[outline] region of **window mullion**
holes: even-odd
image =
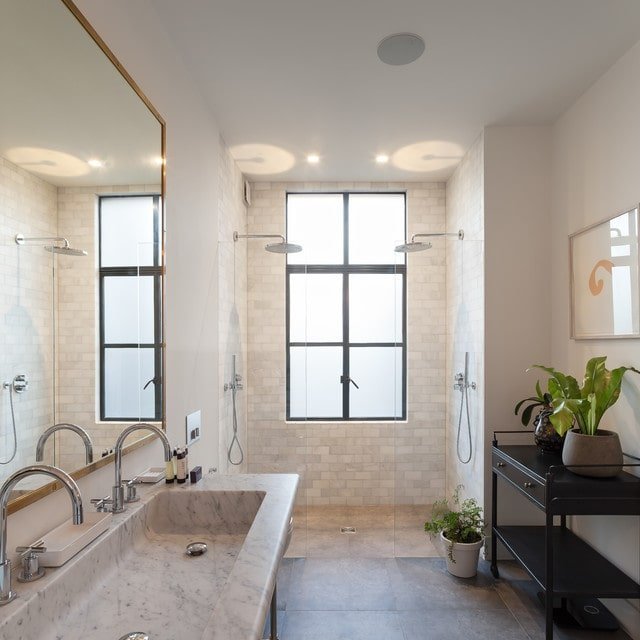
[[[350,370],[349,335],[349,275],[348,271],[349,257],[349,196],[347,192],[343,196],[343,217],[344,215],[343,240],[344,244],[343,251],[343,259],[345,267],[345,272],[343,276],[343,380],[343,419],[348,420],[350,416],[349,406],[350,404],[350,384],[349,380]]]

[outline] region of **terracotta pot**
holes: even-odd
[[[470,578],[476,576],[480,550],[484,543],[484,538],[474,543],[462,543],[454,542],[452,554],[454,562],[450,559],[448,551],[452,543],[441,532],[440,537],[447,549],[446,558],[447,569],[453,576],[464,578]]]
[[[551,423],[549,417],[554,410],[542,408],[535,418],[533,424],[535,428],[534,435],[534,440],[539,449],[545,452],[549,452],[556,453],[562,451],[566,437],[559,435]]]
[[[617,433],[609,431],[598,429],[595,435],[584,435],[578,430],[572,430],[567,433],[562,455],[562,461],[573,473],[584,476],[593,477],[613,477],[622,471],[623,456],[620,441]],[[612,466],[600,467],[572,467],[569,465],[604,465]]]

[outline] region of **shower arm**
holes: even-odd
[[[70,248],[70,245],[68,239],[64,237],[26,237],[22,234],[17,234],[15,237],[15,242],[19,245],[23,245],[28,242],[40,242],[42,243],[46,241],[53,242],[64,242],[64,248]]]
[[[425,237],[442,237],[447,236],[456,237],[460,240],[464,240],[464,232],[461,228],[458,232],[446,233],[448,232],[430,233],[416,233],[411,236],[411,243],[414,243],[416,238]]]
[[[284,236],[279,234],[240,234],[234,231],[233,236],[234,242],[244,238],[257,239],[271,239],[275,238],[279,239],[283,243],[287,242]]]

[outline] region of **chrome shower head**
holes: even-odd
[[[425,243],[417,241],[413,241],[408,243],[402,244],[395,247],[395,252],[403,253],[407,253],[423,251],[431,248],[432,244],[429,242]]]
[[[68,240],[63,237],[26,237],[22,234],[18,234],[14,237],[16,244],[21,246],[27,243],[36,243],[42,245],[46,251],[53,253],[72,256],[86,256],[87,252],[83,250],[71,248]],[[46,244],[51,242],[60,243],[62,244]]]
[[[395,252],[404,253],[417,252],[426,250],[431,248],[432,244],[429,242],[424,242],[416,241],[416,238],[421,237],[430,237],[453,236],[457,237],[460,241],[464,239],[464,232],[461,228],[457,233],[448,233],[444,232],[440,233],[430,233],[412,234],[410,242],[398,245],[395,248]]]
[[[281,241],[265,245],[265,250],[272,253],[281,254],[288,254],[302,252],[302,246],[287,242],[284,236],[277,234],[238,234],[238,232],[234,232],[233,237],[235,243],[240,239],[252,238],[253,239],[271,239],[276,238]]]
[[[302,251],[302,246],[296,244],[284,242],[280,242],[276,243],[270,243],[265,246],[265,250],[272,253],[283,254],[288,254],[297,253]]]
[[[75,249],[70,247],[64,246],[61,247],[53,245],[43,247],[45,250],[52,253],[70,256],[86,256],[88,255],[87,251],[80,249]]]

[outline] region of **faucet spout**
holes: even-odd
[[[115,479],[112,494],[112,509],[115,514],[124,511],[124,490],[122,486],[122,478],[121,474],[122,460],[122,450],[125,439],[132,433],[139,430],[147,430],[151,431],[159,437],[162,442],[164,449],[164,458],[166,463],[172,460],[172,450],[168,439],[163,430],[154,425],[147,423],[135,423],[125,428],[118,437],[114,449],[114,457]]]
[[[44,455],[44,448],[48,438],[56,432],[62,430],[69,430],[75,433],[81,437],[85,446],[85,464],[89,464],[93,462],[93,447],[91,439],[87,431],[80,426],[70,423],[58,423],[46,429],[42,434],[38,440],[36,448],[36,462],[42,462]]]
[[[58,481],[66,488],[72,503],[73,523],[77,525],[83,523],[83,509],[81,493],[77,484],[67,473],[56,467],[45,465],[30,465],[15,472],[0,486],[0,606],[6,604],[15,598],[16,594],[12,591],[10,579],[11,575],[11,564],[7,557],[7,510],[10,494],[16,484],[28,476],[41,474],[49,476]]]

